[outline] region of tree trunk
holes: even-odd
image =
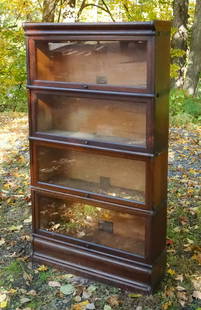
[[[54,22],[55,15],[55,11],[58,1],[59,0],[44,0],[43,3],[43,12],[42,21],[45,22]]]
[[[184,71],[186,62],[187,40],[188,34],[187,30],[188,16],[188,12],[189,0],[174,0],[173,3],[173,22],[172,26],[176,29],[176,31],[173,36],[172,40],[171,45],[172,48],[178,50],[179,56],[177,56],[173,57],[172,62],[172,63],[177,65],[178,67],[179,65],[178,77],[172,79],[172,87],[179,87],[183,86],[184,78]]]
[[[201,0],[196,0],[195,12],[194,21],[192,28],[192,32],[190,48],[188,63],[186,75],[184,85],[184,89],[187,90],[188,94],[190,95],[194,95],[196,91],[200,76],[201,70]]]

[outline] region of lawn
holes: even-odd
[[[168,204],[168,221],[167,244],[168,261],[166,275],[158,291],[153,295],[146,297],[69,274],[44,266],[32,264],[31,259],[31,208],[29,184],[30,180],[29,173],[28,130],[27,115],[22,113],[1,113],[0,118],[0,201],[0,309],[28,310],[32,309],[39,310],[82,310],[86,309],[107,310],[135,310],[168,309],[201,310],[201,208],[199,200],[201,178],[199,155],[201,155],[201,129],[196,125],[190,124],[185,127],[175,127],[170,129],[169,166]]]

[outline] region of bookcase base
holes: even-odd
[[[34,234],[33,243],[33,262],[52,266],[68,272],[94,280],[99,281],[130,291],[148,295],[154,292],[157,286],[164,274],[165,258],[165,251],[153,265],[143,263],[136,261],[123,261],[116,257],[107,257],[103,254],[90,253],[87,249],[79,249],[60,241],[42,236]]]

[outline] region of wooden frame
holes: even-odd
[[[49,264],[69,271],[127,289],[149,294],[155,290],[164,273],[166,256],[165,252],[166,234],[167,178],[168,126],[169,58],[169,47],[170,23],[162,21],[134,23],[76,23],[68,24],[36,23],[25,23],[24,27],[27,40],[27,58],[29,105],[29,115],[31,167],[31,182],[33,221],[33,257],[34,261],[45,264]],[[143,88],[126,85],[104,84],[56,80],[46,77],[45,72],[43,80],[38,79],[37,68],[37,44],[51,42],[61,43],[72,40],[77,42],[98,40],[123,42],[130,41],[146,41],[147,86]],[[37,99],[38,94],[49,95],[48,104],[54,96],[65,96],[65,98],[76,98],[87,99],[92,105],[94,100],[100,100],[107,101],[109,105],[113,100],[123,104],[143,104],[146,108],[146,143],[141,145],[110,141],[84,138],[75,138],[71,136],[54,135],[37,127],[37,120],[39,113]],[[40,156],[36,149],[43,147],[64,154],[70,152],[79,153],[82,159],[89,153],[89,158],[110,158],[113,162],[117,162],[121,159],[130,162],[135,161],[144,163],[145,193],[145,201],[139,201],[118,197],[114,197],[86,189],[41,181],[39,177]],[[88,204],[92,206],[135,216],[145,222],[144,255],[140,255],[136,253],[88,241],[40,228],[40,208],[39,197],[45,197],[49,199]],[[85,170],[90,169],[90,164]],[[133,76],[137,73],[133,71]],[[68,172],[65,177],[68,178]]]
[[[88,145],[107,148],[108,149],[119,149],[135,151],[146,152],[153,152],[154,140],[153,123],[154,99],[151,97],[142,97],[127,93],[119,93],[96,91],[71,91],[64,89],[60,88],[46,87],[30,86],[30,106],[31,112],[33,116],[31,124],[30,123],[31,136],[34,136],[54,140],[59,140],[64,141],[75,144],[82,145]],[[67,97],[74,97],[94,99],[111,100],[116,100],[120,102],[133,102],[133,104],[138,103],[144,104],[146,107],[146,142],[144,146],[133,145],[116,143],[112,142],[110,143],[106,141],[105,142],[101,141],[84,139],[65,137],[67,138],[52,135],[41,131],[37,130],[37,117],[38,113],[37,108],[37,94],[62,95]]]

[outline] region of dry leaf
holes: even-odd
[[[20,303],[23,304],[28,302],[32,299],[25,297],[24,297],[20,299]]]
[[[89,299],[91,297],[92,293],[86,290],[83,290],[82,297],[84,299]]]
[[[0,303],[0,308],[2,309],[7,307],[8,301],[6,300],[1,302]]]
[[[0,303],[6,300],[7,297],[6,294],[0,294]]]
[[[201,291],[194,291],[192,296],[197,299],[201,299]]]
[[[178,275],[174,278],[178,281],[183,282],[184,278],[183,275]]]
[[[196,260],[200,265],[201,263],[201,253],[199,253],[194,255],[193,254],[192,259]]]
[[[25,281],[29,280],[27,281],[32,281],[33,278],[31,274],[28,274],[28,273],[24,271],[23,276],[23,277],[25,280]]]
[[[18,291],[15,289],[10,289],[8,292],[8,294],[14,294]]]
[[[5,244],[5,240],[6,239],[2,238],[0,240],[0,246],[4,244]]]
[[[32,239],[33,238],[29,235],[24,235],[19,238],[22,240],[31,241]]]
[[[89,303],[89,301],[83,301],[83,302],[73,305],[73,308],[71,309],[76,310],[85,310],[86,307]]]
[[[108,303],[112,306],[119,306],[119,302],[118,297],[117,295],[112,295],[114,296],[109,296],[107,300]]]
[[[49,281],[48,284],[50,287],[61,287],[61,284],[59,282],[55,281]]]
[[[167,302],[162,305],[162,309],[165,310],[166,310],[173,304],[171,303],[173,302],[169,301]]]
[[[107,305],[105,305],[104,308],[104,310],[112,310],[111,306]]]
[[[67,284],[60,287],[60,292],[61,292],[65,295],[69,295],[73,294],[75,290],[74,286],[70,284]]]
[[[172,276],[176,274],[176,273],[173,269],[169,268],[167,271],[168,274]]]
[[[44,265],[42,265],[38,267],[37,270],[40,271],[47,271],[48,269],[48,267]]]
[[[143,296],[140,294],[131,293],[127,295],[132,298],[138,298]]]
[[[186,289],[185,288],[181,286],[177,286],[176,289],[179,291],[186,291]]]
[[[31,291],[27,292],[27,295],[36,296],[37,294],[35,290],[29,290]]]
[[[86,310],[95,310],[95,306],[94,303],[91,303],[86,306]]]

